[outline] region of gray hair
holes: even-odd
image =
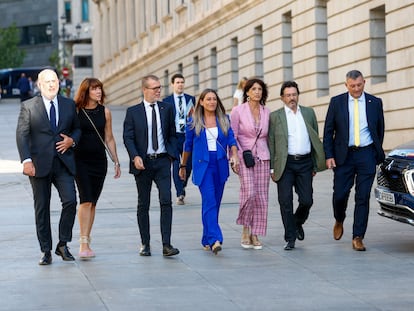
[[[363,77],[363,75],[360,71],[356,70],[353,70],[349,71],[346,75],[346,80],[350,79],[354,80],[360,77],[364,78]]]

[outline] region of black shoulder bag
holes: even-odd
[[[262,129],[260,129],[260,130],[251,149],[244,150],[243,153],[243,159],[245,164],[247,168],[250,168],[255,166],[255,158],[254,160],[253,154],[251,150],[253,148],[257,141],[259,136],[260,136]]]

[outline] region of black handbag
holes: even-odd
[[[243,159],[246,167],[249,168],[254,167],[255,165],[255,160],[252,152],[251,149],[247,149],[249,150],[244,150],[242,154],[243,155]],[[259,132],[252,147],[253,148],[256,143],[259,136],[260,136],[262,128]]]
[[[243,158],[245,165],[247,168],[254,167],[255,165],[255,160],[254,158],[251,150],[244,150],[243,153]]]

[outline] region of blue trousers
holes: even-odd
[[[199,187],[202,199],[202,213],[203,233],[201,242],[203,246],[209,245],[212,246],[216,241],[223,242],[223,237],[221,229],[218,222],[220,206],[223,194],[225,183],[220,181],[217,160],[217,156],[216,152],[209,152],[209,164],[202,182]]]
[[[181,161],[181,157],[183,150],[183,146],[185,139],[185,134],[179,133],[177,133],[177,152],[179,156],[174,160],[173,165],[173,178],[176,191],[176,196],[178,197],[182,195],[186,196],[185,189],[187,185],[188,180],[191,174],[192,168],[192,163],[191,156],[188,160],[186,164],[187,165],[186,170],[186,178],[184,181],[180,179],[179,172],[179,166]]]
[[[350,191],[355,181],[355,206],[354,210],[353,239],[357,236],[364,238],[367,228],[369,212],[369,202],[372,185],[375,178],[376,170],[375,151],[373,146],[368,146],[356,151],[348,151],[347,157],[344,164],[336,167],[334,170],[333,205],[335,219],[339,222],[343,222],[346,216],[346,212]]]

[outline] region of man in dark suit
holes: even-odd
[[[359,251],[366,251],[363,241],[366,231],[368,222],[370,193],[376,172],[376,165],[382,162],[385,156],[382,146],[384,135],[384,124],[383,105],[381,99],[364,92],[365,81],[362,73],[356,70],[352,70],[346,74],[345,86],[349,91],[331,98],[325,122],[323,141],[327,168],[334,170],[333,200],[334,216],[336,220],[333,230],[334,240],[340,240],[343,234],[343,224],[346,214],[347,204],[350,192],[355,180],[355,204],[352,243],[353,249]]]
[[[21,102],[22,102],[30,98],[30,90],[31,92],[30,82],[25,73],[21,73],[21,76],[16,85],[20,92],[20,96]]]
[[[164,256],[171,256],[179,254],[179,250],[171,245],[172,204],[171,197],[171,162],[176,155],[177,146],[176,131],[174,119],[174,110],[173,105],[159,101],[161,90],[161,85],[158,77],[154,75],[147,75],[142,80],[142,91],[145,99],[140,103],[127,109],[124,122],[123,139],[130,158],[130,173],[134,175],[138,194],[137,219],[142,243],[140,251],[140,256],[151,256],[149,215],[151,186],[154,181],[159,191],[159,198],[161,211],[160,216],[160,224]]]
[[[169,103],[174,107],[175,113],[175,119],[177,142],[177,154],[175,159],[173,162],[173,177],[177,198],[176,203],[179,205],[184,205],[185,192],[185,188],[192,170],[191,163],[193,161],[187,161],[186,174],[185,180],[182,180],[179,176],[179,172],[180,158],[182,154],[185,137],[185,126],[194,109],[195,100],[194,96],[184,93],[185,80],[183,75],[179,73],[172,75],[171,82],[173,89],[173,93],[162,100]]]
[[[50,210],[51,184],[55,186],[59,194],[62,205],[62,210],[59,225],[59,241],[54,252],[67,262],[75,260],[69,251],[66,244],[72,240],[72,230],[76,214],[76,192],[74,183],[75,163],[72,149],[80,139],[81,132],[74,101],[57,95],[59,88],[59,79],[53,70],[46,69],[39,73],[38,80],[38,86],[42,94],[22,103],[16,131],[16,140],[20,158],[23,164],[23,173],[29,177],[33,192],[37,235],[42,253],[39,265],[49,265],[52,261],[51,253],[52,245],[52,237],[50,223]]]
[[[325,170],[325,159],[322,145],[318,133],[318,125],[315,113],[312,108],[298,105],[299,91],[297,83],[293,81],[287,81],[282,84],[280,95],[285,107],[271,113],[269,123],[269,142],[271,177],[273,181],[277,183],[278,197],[283,222],[285,230],[284,238],[287,243],[283,249],[288,250],[294,249],[296,238],[303,241],[304,235],[303,225],[307,219],[313,202],[313,190],[312,186],[313,178],[317,171]],[[298,195],[299,205],[295,212],[293,208],[293,186]]]

